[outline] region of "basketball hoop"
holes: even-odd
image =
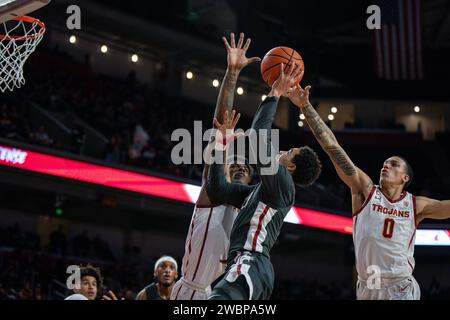
[[[45,24],[39,20],[28,16],[20,16],[8,21],[0,23],[0,91],[4,92],[8,90],[12,91],[16,88],[20,88],[25,83],[25,79],[23,75],[23,66],[28,58],[35,49],[42,39],[46,29]]]

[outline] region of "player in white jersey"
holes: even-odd
[[[206,190],[206,184],[209,166],[205,164],[205,168],[203,172],[202,185],[199,197],[195,206],[185,245],[185,252],[182,263],[182,276],[174,286],[170,300],[206,300],[210,291],[210,284],[223,273],[226,265],[230,233],[238,209],[228,205],[212,204]],[[258,57],[247,58],[246,53],[250,44],[250,39],[244,42],[244,36],[242,32],[236,45],[233,32],[230,38],[230,44],[225,37],[223,39],[227,52],[227,68],[218,97],[214,117],[220,120],[227,109],[230,113],[233,106],[234,95],[237,79],[241,71],[252,62],[261,61]],[[231,181],[236,183],[249,184],[251,179],[251,169],[250,165],[234,163],[228,167],[228,176]]]
[[[364,203],[358,211],[353,214],[353,237],[357,262],[356,267],[358,275],[357,292],[359,299],[401,299],[416,300],[420,299],[420,289],[412,274],[414,267],[414,243],[416,228],[416,197],[404,190],[399,197],[394,200],[384,194],[383,187],[373,186]],[[381,180],[385,182],[385,177],[389,175],[389,170],[396,166],[400,167],[402,163],[408,166],[406,161],[400,157],[396,156],[387,160],[383,167]],[[407,169],[405,173],[412,178],[412,171]]]
[[[450,200],[441,201],[423,197],[415,197],[405,190],[411,182],[413,177],[413,170],[406,160],[398,156],[392,156],[385,161],[381,169],[379,181],[379,186],[375,186],[370,177],[354,164],[339,144],[332,132],[322,120],[309,101],[310,85],[304,89],[299,86],[290,91],[287,95],[294,104],[301,109],[311,130],[324,150],[329,156],[341,180],[351,189],[353,214],[353,237],[355,249],[356,269],[358,274],[357,293],[357,299],[420,299],[420,289],[412,274],[414,267],[414,241],[417,224],[425,218],[440,219],[450,218]]]

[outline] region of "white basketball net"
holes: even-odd
[[[23,66],[30,55],[35,49],[42,39],[45,32],[45,26],[36,20],[30,21],[24,21],[19,18],[5,22],[0,24],[0,91],[4,92],[7,90],[13,91],[15,88],[19,88],[26,83],[23,74]]]

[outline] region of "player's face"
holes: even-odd
[[[380,172],[380,185],[387,185],[385,184],[394,185],[402,185],[407,182],[409,178],[408,179],[406,164],[404,160],[398,157],[391,157],[385,161],[382,168]]]
[[[235,183],[239,183],[247,185],[249,184],[251,179],[250,174],[250,170],[248,166],[244,164],[240,164],[234,163],[229,165],[229,172],[231,180],[231,182]]]
[[[289,169],[292,168],[293,165],[295,170],[295,166],[293,162],[294,157],[300,153],[300,148],[293,148],[288,151],[280,151],[279,155],[279,164],[284,166]]]
[[[79,289],[74,289],[74,292],[77,293],[81,294],[88,298],[90,300],[95,300],[95,299],[97,295],[97,281],[95,277],[89,276],[83,276],[81,279],[81,288]]]
[[[165,287],[169,287],[173,284],[176,279],[178,275],[175,265],[170,262],[166,261],[161,263],[160,263],[156,271],[157,282]]]

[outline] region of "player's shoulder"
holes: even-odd
[[[279,165],[275,172],[270,173],[272,174],[268,174],[269,178],[265,179],[264,188],[272,190],[272,189],[279,190],[279,189],[288,190],[294,188],[295,188],[295,183],[292,174],[288,171],[286,167],[281,165]]]
[[[146,293],[144,288],[143,290],[142,290],[137,294],[135,299],[138,300],[146,300]]]
[[[156,283],[152,283],[145,288],[146,294],[146,299],[149,300],[161,300],[161,298],[158,292],[158,289]]]
[[[151,283],[143,288],[137,295],[136,298],[136,300],[146,300],[151,299],[151,298],[157,290],[155,283]]]
[[[153,288],[155,285],[153,282],[145,287],[137,294],[136,299],[137,300],[147,300],[148,298],[148,293],[150,293],[154,290]]]
[[[156,289],[156,283],[154,282],[150,284],[145,287],[146,290],[152,289]]]

